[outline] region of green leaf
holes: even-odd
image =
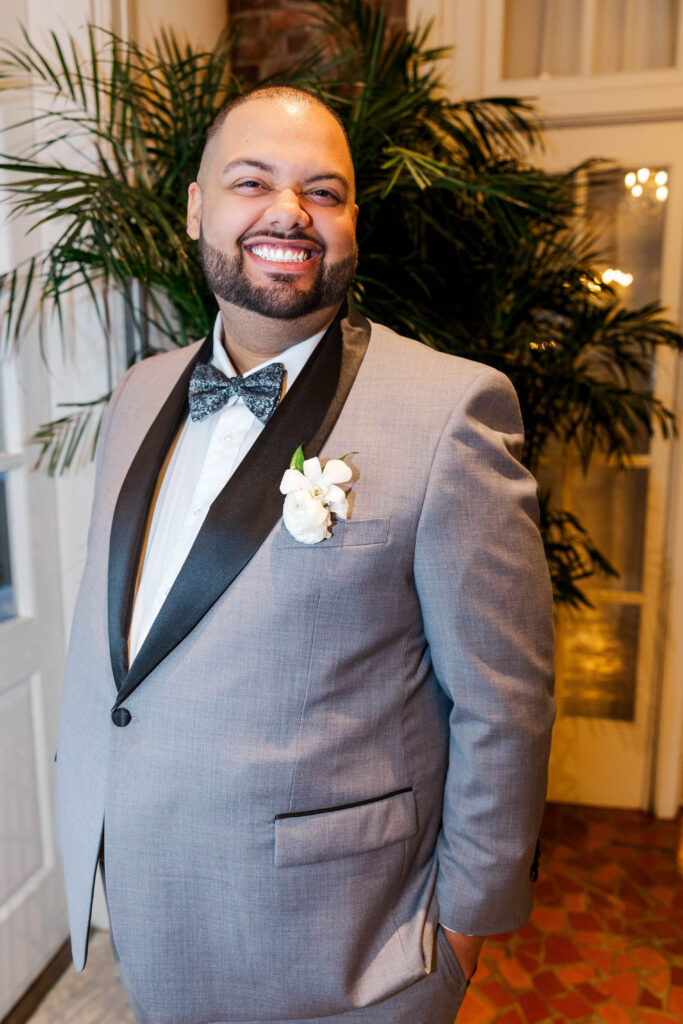
[[[296,450],[293,455],[290,462],[290,467],[303,473],[304,463],[305,460],[302,446],[300,445]]]
[[[357,451],[351,451],[339,457],[339,461],[344,461],[349,457],[352,455],[359,454],[359,452]]]

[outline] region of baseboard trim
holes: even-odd
[[[30,987],[2,1020],[0,1024],[26,1024],[39,1005],[72,962],[70,942],[67,938]]]

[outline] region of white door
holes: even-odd
[[[60,865],[56,858],[52,822],[55,747],[64,652],[54,485],[44,474],[32,473],[23,440],[47,411],[45,370],[33,345],[25,347],[20,361],[0,362],[0,1018],[11,1008],[69,934]]]
[[[64,659],[64,628],[54,481],[41,472],[30,471],[37,451],[27,449],[26,441],[40,423],[53,418],[48,389],[48,376],[33,327],[26,330],[18,356],[8,357],[4,345],[0,357],[0,1019],[11,1009],[69,935],[61,870],[56,854],[52,819],[58,715]],[[28,253],[24,224],[0,222],[0,274]],[[3,139],[3,126],[17,118],[16,97],[0,94],[0,143]],[[7,14],[11,31],[31,13],[23,2],[13,2]]]
[[[662,713],[663,653],[667,642],[666,623],[668,568],[675,523],[666,521],[672,486],[672,464],[679,451],[679,443],[645,439],[625,470],[620,471],[605,458],[595,458],[585,478],[576,460],[559,460],[545,470],[554,484],[560,505],[577,513],[621,575],[617,581],[593,578],[585,589],[594,606],[593,610],[560,612],[557,624],[558,715],[551,758],[549,798],[553,800],[646,809],[652,805],[659,719]],[[683,123],[556,129],[547,136],[546,166],[553,170],[563,169],[596,154],[614,161],[616,169],[603,186],[587,186],[585,201],[594,218],[598,247],[606,249],[600,268],[627,306],[641,306],[650,301],[662,302],[670,319],[678,320],[681,267],[680,239],[683,233]],[[657,393],[669,407],[676,406],[676,359],[669,352],[662,354],[653,370]],[[668,770],[662,759],[659,770]]]

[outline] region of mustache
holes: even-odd
[[[322,240],[297,229],[287,232],[281,232],[270,230],[256,232],[252,231],[246,232],[237,239],[237,244],[240,245],[247,243],[251,237],[268,237],[283,241],[307,241],[318,247],[324,252],[327,249]]]

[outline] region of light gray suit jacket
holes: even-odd
[[[127,374],[112,399],[102,442],[89,548],[68,657],[58,751],[58,839],[64,862],[76,967],[85,962],[92,888],[104,822],[109,913],[123,968],[139,1003],[163,1024],[318,1019],[381,1003],[432,971],[437,923],[478,935],[520,927],[531,908],[530,872],[543,805],[553,709],[551,591],[537,524],[536,483],[518,462],[523,431],[515,394],[507,379],[489,367],[437,353],[351,313],[338,318],[211,511],[170,595],[132,667],[127,664],[126,639],[146,516],[163,456],[186,410],[185,391],[193,364],[208,357],[210,341],[144,361]],[[295,448],[303,441],[307,456],[335,457],[356,450],[349,520],[335,524],[333,537],[317,545],[298,544],[282,525],[278,483]]]

